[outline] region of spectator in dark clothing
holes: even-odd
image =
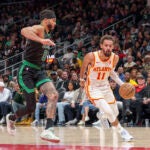
[[[54,85],[58,91],[59,87],[60,89],[63,82],[63,80],[62,79],[58,77],[58,75],[56,71],[52,71],[50,74],[50,76]]]
[[[144,90],[143,97],[144,97],[143,104],[143,108],[144,116],[145,118],[149,118],[150,120],[150,76],[148,76],[147,80],[147,84]]]
[[[143,112],[142,108],[143,102],[144,88],[146,87],[145,80],[144,76],[142,75],[138,75],[137,77],[137,81],[138,85],[135,87],[136,89],[135,97],[131,99],[133,100],[131,101],[130,105],[130,108],[133,113],[133,123],[138,126],[141,126],[142,124],[142,112]]]
[[[16,112],[17,110],[21,108],[25,108],[24,101],[23,93],[21,91],[19,87],[18,83],[14,83],[14,87],[13,85],[14,90],[12,98],[13,101],[12,102],[13,111]],[[20,118],[16,121],[20,121],[22,119]]]
[[[71,75],[71,79],[70,79],[73,83],[75,87],[75,90],[79,88],[80,88],[79,81],[77,74],[78,73],[73,72]]]
[[[67,90],[68,90],[69,76],[67,71],[63,71],[61,77],[62,81],[63,79],[62,86],[62,87],[66,89]]]

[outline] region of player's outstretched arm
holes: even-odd
[[[21,36],[22,34],[25,38],[38,42],[42,43],[41,42],[41,41],[43,38],[42,33],[44,33],[43,30],[44,32],[44,28],[43,27],[39,25],[34,25],[36,26],[31,26],[22,28],[21,31]]]
[[[49,39],[44,39],[44,28],[40,25],[35,25],[31,27],[26,27],[21,29],[21,35],[22,35],[26,38],[40,43],[44,45],[53,46],[55,46],[55,43]]]
[[[112,71],[110,72],[110,76],[117,84],[121,86],[121,85],[125,83],[119,78],[119,77],[115,71],[114,71],[117,64],[119,60],[119,59],[118,55],[113,56],[115,57],[114,62],[114,67]]]
[[[121,85],[125,83],[122,81],[114,70],[112,70],[110,74],[110,76],[117,84],[121,86]]]

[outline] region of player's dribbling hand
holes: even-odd
[[[48,39],[42,39],[41,42],[43,45],[54,46],[55,46],[55,44],[52,40]]]

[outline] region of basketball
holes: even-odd
[[[129,83],[124,83],[124,84],[120,86],[119,91],[120,96],[125,99],[131,99],[135,94],[135,87]]]

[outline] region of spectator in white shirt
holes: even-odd
[[[0,121],[0,124],[5,124],[6,122],[6,116],[10,111],[11,113],[12,109],[10,101],[12,96],[10,90],[6,88],[5,89],[5,85],[1,80],[0,82],[0,116],[2,117]]]
[[[63,126],[64,125],[66,121],[65,118],[65,114],[64,109],[66,105],[71,105],[75,102],[72,101],[74,96],[75,91],[75,87],[72,81],[69,81],[68,85],[68,89],[65,93],[62,101],[57,103],[58,117],[58,124],[57,125]]]
[[[133,61],[133,58],[130,54],[127,58],[127,62],[124,64],[125,70],[127,70],[131,68],[137,64]]]

